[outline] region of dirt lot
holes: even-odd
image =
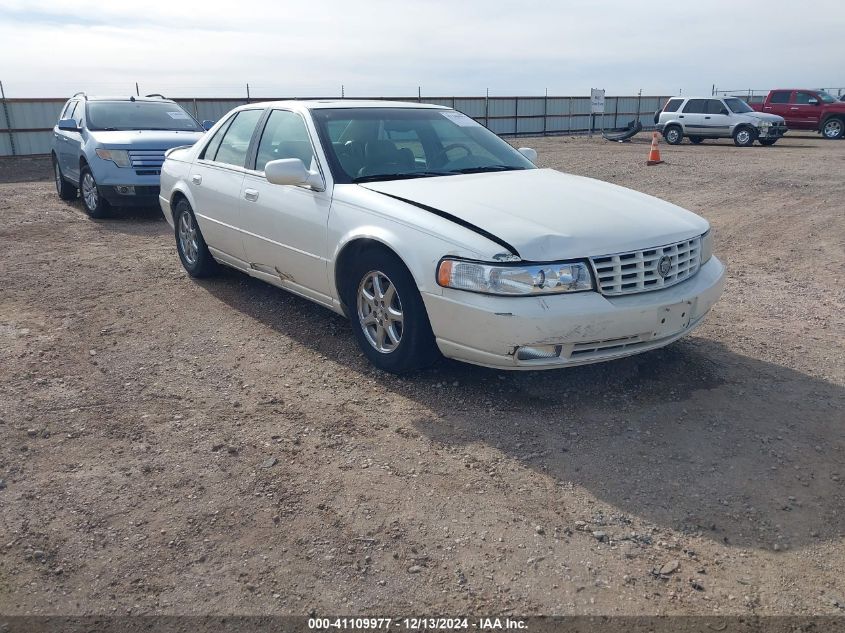
[[[608,180],[666,198],[709,218],[730,273],[725,296],[696,334],[665,349],[617,362],[552,372],[511,374],[447,362],[419,375],[398,378],[378,372],[364,361],[343,318],[235,272],[199,284],[182,272],[169,229],[155,209],[92,222],[77,204],[59,202],[45,161],[0,162],[0,271],[0,612],[7,614],[160,613],[359,613],[844,614],[845,604],[845,215],[845,143],[791,138],[771,148],[738,149],[724,142],[661,148],[667,165],[645,168],[648,137],[625,145],[581,138],[520,139],[539,150],[542,165]]]

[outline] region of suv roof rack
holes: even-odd
[[[153,93],[145,95],[145,98],[156,97],[158,97],[162,99],[166,99],[167,98],[163,95],[159,93]]]
[[[80,91],[76,93],[70,98],[73,98],[81,95],[86,100],[88,99],[87,95],[84,91]]]

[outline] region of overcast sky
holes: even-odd
[[[169,96],[240,96],[249,82],[252,96],[335,96],[344,84],[347,96],[402,96],[415,94],[419,85],[424,95],[529,94],[589,94],[590,87],[605,88],[608,94],[709,94],[713,83],[724,89],[787,87],[845,87],[845,14],[841,0],[784,1],[780,0],[687,1],[585,0],[550,2],[477,0],[320,0],[288,1],[146,0],[139,2],[84,0],[65,2],[42,0],[0,0],[0,78],[8,96],[66,96],[81,89],[93,94],[128,94],[139,84],[142,93],[161,92]]]

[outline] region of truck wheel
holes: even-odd
[[[689,139],[692,144],[699,144],[703,142],[703,137],[699,136],[690,136]]]
[[[736,146],[741,147],[748,147],[752,146],[757,136],[755,132],[749,127],[741,127],[734,132],[733,139]]]
[[[771,146],[775,144],[777,140],[778,139],[759,139],[759,143],[764,146]]]
[[[835,140],[843,138],[843,134],[845,131],[845,120],[833,117],[825,121],[822,128],[822,136],[826,139],[831,140]]]
[[[664,138],[668,144],[675,145],[680,144],[683,139],[683,133],[680,127],[676,125],[671,125],[664,128],[663,133]]]

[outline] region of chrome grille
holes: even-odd
[[[135,149],[128,152],[130,160],[131,166],[136,169],[160,170],[164,160],[165,149]]]
[[[700,236],[692,239],[664,246],[618,254],[591,258],[600,292],[605,295],[623,295],[661,289],[681,282],[695,274],[700,267]],[[669,257],[670,265],[668,272],[663,277],[658,271],[658,264],[664,256]]]

